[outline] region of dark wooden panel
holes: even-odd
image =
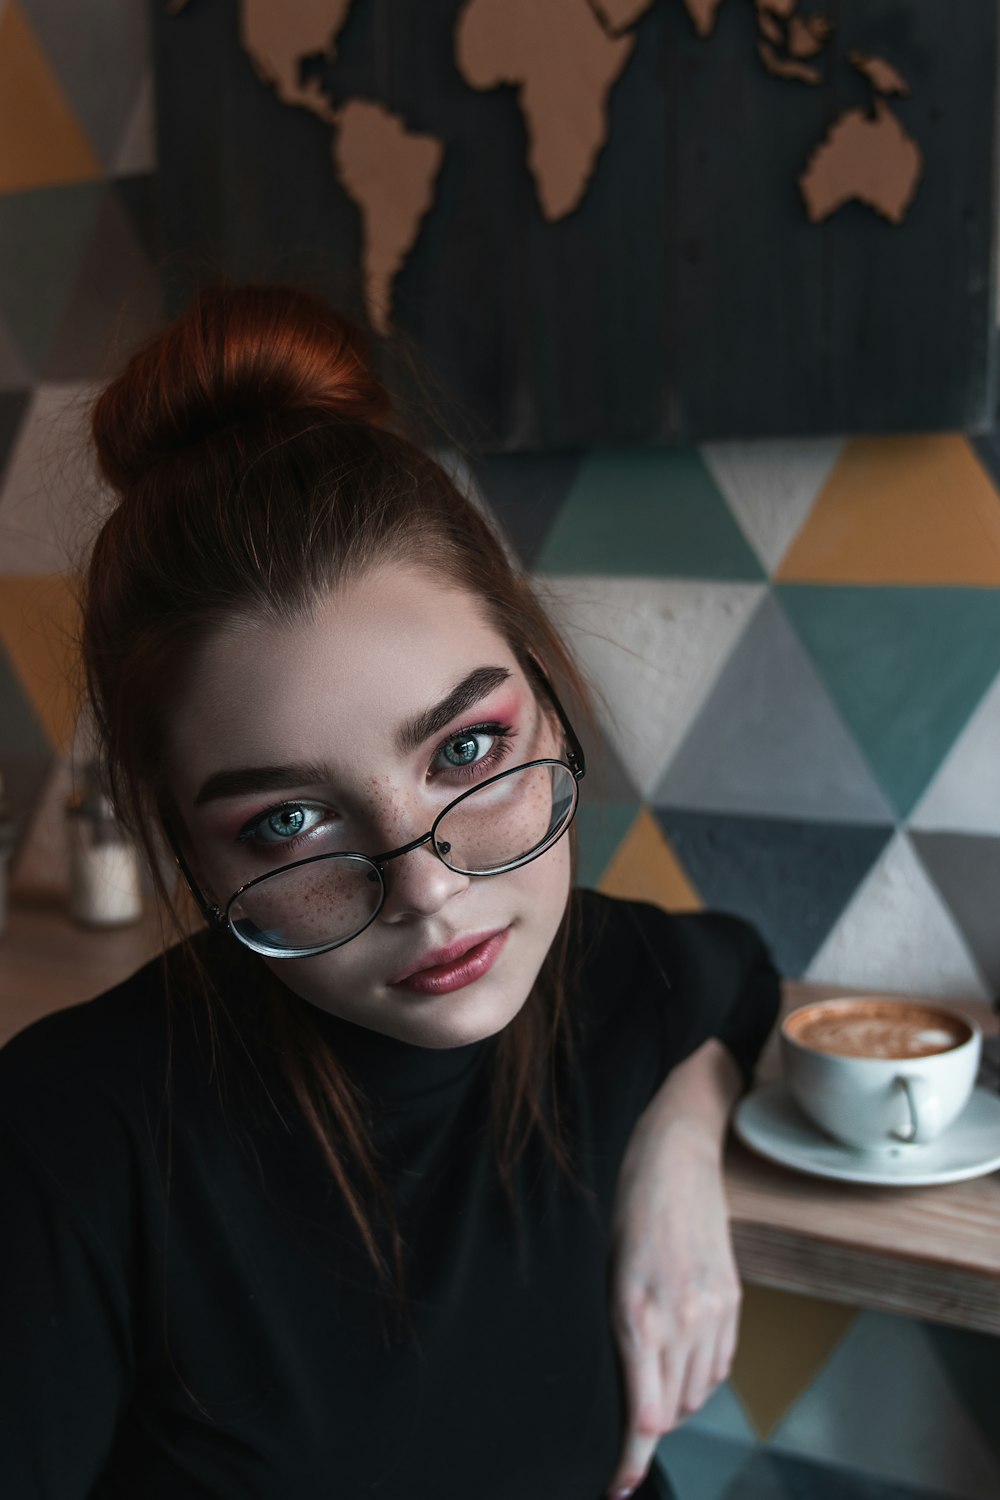
[[[967,0],[960,9],[934,0],[803,0],[803,13],[823,11],[835,24],[819,89],[770,77],[758,62],[751,0],[723,0],[713,37],[697,39],[682,0],[656,0],[635,29],[636,49],[611,96],[611,132],[583,203],[559,224],[544,221],[526,161],[526,133],[513,88],[476,92],[456,71],[453,37],[461,0],[355,0],[334,64],[315,68],[336,104],[354,96],[379,100],[447,145],[434,205],[395,284],[395,320],[422,374],[392,350],[381,352],[389,378],[406,393],[426,382],[448,428],[481,450],[827,432],[986,427],[993,421],[993,263],[996,12],[991,0]],[[193,0],[173,18],[154,3],[166,274],[173,307],[217,274],[291,279],[314,287],[353,316],[364,316],[359,275],[360,223],[332,168],[331,131],[309,113],[282,105],[257,78],[237,39],[237,0]],[[859,203],[848,204],[818,226],[807,223],[796,181],[810,153],[842,110],[868,104],[872,91],[845,60],[854,47],[883,56],[910,79],[913,95],[890,103],[925,155],[924,176],[905,222],[896,228]]]

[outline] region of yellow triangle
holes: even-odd
[[[738,1346],[729,1377],[758,1434],[765,1440],[802,1394],[846,1333],[857,1315],[855,1309],[804,1296],[752,1285],[744,1285]]]
[[[883,438],[855,438],[847,443],[800,533],[795,538],[776,575],[778,581],[894,585],[949,585],[994,587],[1000,585],[1000,496],[965,438],[957,433]]]
[[[647,809],[643,808],[617,850],[600,883],[599,890],[608,895],[627,899],[648,901],[670,910],[698,910],[702,903],[654,818]]]
[[[18,0],[9,0],[0,10],[0,192],[5,193],[74,182],[99,180],[103,175],[102,168],[49,65]]]
[[[78,645],[79,615],[73,592],[73,581],[63,576],[41,577],[7,577],[0,578],[0,639],[12,666],[54,747],[63,754],[71,747],[81,700],[81,677]]]

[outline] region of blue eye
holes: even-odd
[[[495,736],[466,731],[454,738],[442,747],[442,753],[451,766],[462,767],[475,763],[485,751],[480,751],[480,739],[492,740]]]
[[[284,842],[293,843],[299,836],[312,831],[322,819],[322,810],[301,804],[288,804],[274,809],[245,828],[238,837],[240,841],[245,841],[273,845]]]
[[[291,807],[281,809],[267,817],[265,827],[280,838],[293,837],[302,832],[306,819],[304,810],[300,807]]]
[[[490,774],[510,753],[516,733],[511,726],[498,723],[487,723],[461,729],[441,745],[432,762],[432,769],[438,773],[444,773],[446,782],[450,773],[460,781]]]

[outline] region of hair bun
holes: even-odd
[[[118,491],[126,489],[166,456],[204,440],[227,427],[309,410],[345,420],[381,426],[391,413],[388,395],[368,365],[365,339],[361,330],[332,311],[319,297],[291,287],[267,285],[213,287],[202,291],[175,322],[140,349],[97,399],[91,424],[102,474]]]

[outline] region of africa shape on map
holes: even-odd
[[[455,64],[467,84],[479,91],[513,84],[528,134],[528,164],[544,219],[556,223],[581,203],[608,136],[609,99],[635,48],[634,27],[654,0],[465,0],[455,28]],[[319,55],[332,63],[353,0],[239,0],[239,39],[258,76],[287,105],[312,111],[330,130],[333,168],[361,216],[364,284],[369,317],[376,333],[388,333],[394,280],[413,247],[432,202],[446,144],[434,136],[409,130],[404,119],[376,101],[353,99],[334,109],[315,76],[302,79],[302,60]],[[923,169],[922,153],[886,100],[910,92],[905,78],[882,58],[852,50],[848,60],[874,91],[871,112],[852,108],[835,119],[806,162],[797,182],[809,222],[820,223],[849,201],[859,201],[895,224],[902,222],[916,192]],[[814,87],[824,82],[823,54],[833,29],[822,16],[799,17],[797,0],[755,0],[758,61],[773,78]],[[723,0],[680,0],[700,38],[710,38]],[[173,0],[175,15],[189,1]]]

